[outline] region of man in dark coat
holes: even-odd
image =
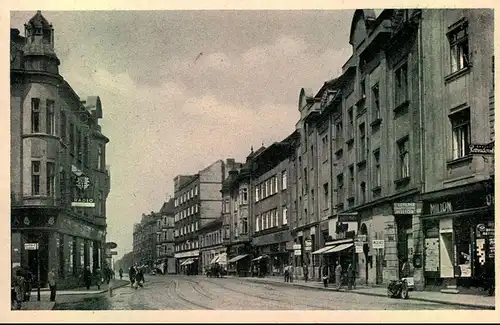
[[[137,271],[135,267],[135,265],[132,265],[129,270],[129,276],[130,282],[132,287],[133,285],[135,280],[136,272],[137,274],[136,270]]]
[[[92,273],[90,269],[90,266],[86,266],[86,267],[83,274],[83,278],[85,285],[87,289],[88,290],[89,290],[91,285],[92,279]]]

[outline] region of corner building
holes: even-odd
[[[39,10],[25,26],[25,36],[20,35],[20,30],[11,29],[11,70],[11,227],[12,266],[27,266],[33,274],[37,275],[37,251],[24,249],[27,243],[39,243],[40,282],[46,287],[48,271],[53,268],[58,274],[58,288],[76,287],[81,283],[79,279],[85,267],[103,267],[106,231],[106,199],[110,190],[110,172],[105,163],[105,148],[109,140],[101,131],[99,120],[103,115],[101,102],[99,96],[91,96],[83,101],[59,73],[60,61],[55,52],[54,29]]]

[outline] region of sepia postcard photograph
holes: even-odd
[[[182,8],[45,8],[32,2],[28,7],[4,11],[4,23],[10,23],[10,109],[5,109],[5,180],[5,210],[10,202],[10,224],[5,218],[5,269],[10,268],[11,295],[9,321],[53,319],[83,321],[187,321],[222,321],[214,312],[239,311],[235,319],[246,322],[261,314],[261,321],[354,321],[361,312],[404,312],[406,320],[473,317],[477,320],[495,320],[495,214],[494,195],[495,89],[495,19],[493,6],[435,7],[354,3],[351,7],[271,8],[242,8],[227,6]],[[105,311],[144,312],[130,316],[110,316]],[[92,312],[92,318],[77,314],[73,311]],[[325,312],[319,319],[308,311]],[[147,311],[162,311],[149,317]]]

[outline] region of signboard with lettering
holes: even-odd
[[[372,248],[375,249],[384,249],[385,245],[384,247],[384,240],[374,240],[376,239],[372,240]]]
[[[39,244],[37,243],[25,243],[24,245],[24,249],[27,250],[38,250]]]
[[[355,253],[363,253],[363,242],[357,241],[355,243]]]
[[[76,176],[75,185],[76,190],[75,195],[71,204],[72,207],[95,208],[95,204],[93,196],[93,186],[89,177],[83,174]]]
[[[358,213],[339,213],[338,216],[338,222],[354,222],[358,221],[359,218]]]
[[[494,154],[494,142],[491,142],[487,144],[470,144],[469,147],[469,152],[472,154]]]
[[[393,213],[396,215],[411,215],[420,214],[422,209],[421,204],[419,203],[413,202],[409,202],[411,203],[394,203],[393,208]]]
[[[453,212],[453,207],[451,202],[447,201],[448,202],[432,203],[430,205],[430,214],[434,214],[447,213]]]
[[[294,255],[297,256],[301,256],[301,250],[294,250]]]
[[[301,245],[299,244],[294,244],[293,247],[294,250],[301,250]]]

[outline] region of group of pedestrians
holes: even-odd
[[[340,262],[336,260],[336,265],[334,271],[334,275],[336,290],[340,289],[342,282],[347,282],[348,290],[354,289],[356,288],[355,275],[355,271],[352,262],[349,262],[346,273],[344,273]],[[322,278],[324,287],[328,287],[330,276],[330,272],[328,265],[324,265],[322,269]]]
[[[22,308],[23,302],[28,302],[31,298],[31,294],[35,280],[33,273],[26,266],[23,268],[18,267],[13,270],[14,274],[11,279],[11,305],[12,309],[18,310]],[[56,281],[57,277],[53,268],[48,274],[48,282],[50,290],[50,301],[55,301],[56,295]]]
[[[106,266],[103,271],[97,266],[92,273],[90,266],[86,266],[83,273],[83,280],[88,291],[94,282],[97,286],[98,291],[105,282],[109,285],[110,280],[114,277],[114,271]]]
[[[140,286],[142,288],[145,281],[144,276],[144,272],[143,268],[138,266],[137,263],[133,265],[132,265],[129,270],[129,275],[130,283],[132,288],[136,289]]]

